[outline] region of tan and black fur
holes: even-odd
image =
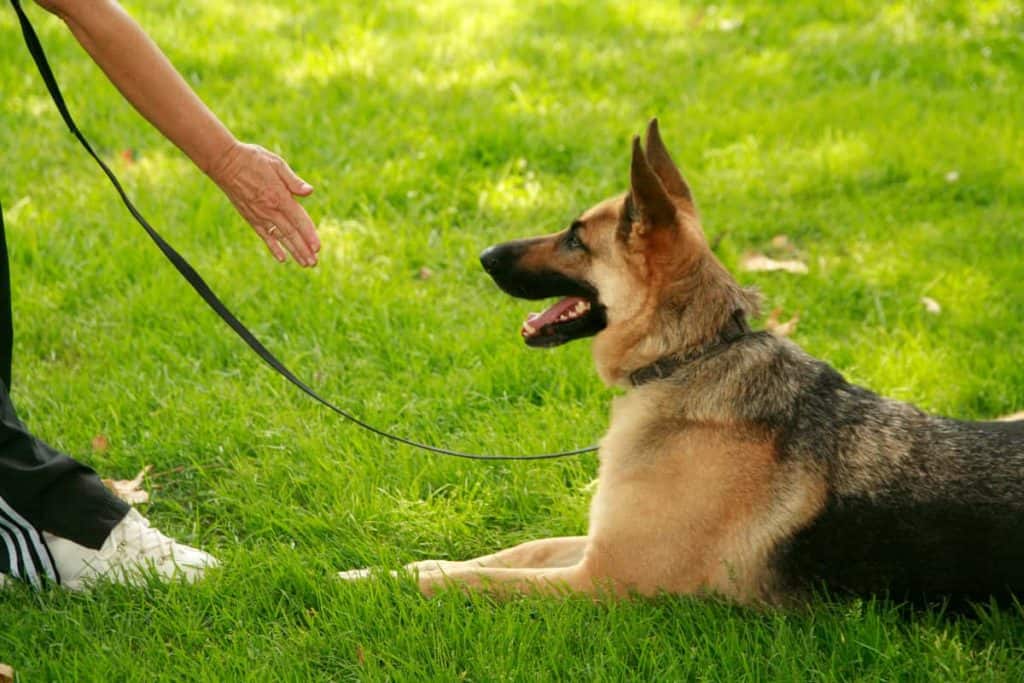
[[[614,402],[610,428],[601,442],[599,480],[586,536],[537,540],[463,563],[435,560],[410,564],[426,594],[448,584],[500,593],[514,592],[715,593],[742,603],[789,603],[820,587],[836,593],[887,594],[901,599],[1002,598],[1024,589],[1024,422],[972,423],[938,417],[847,383],[838,372],[785,339],[746,328],[743,319],[756,311],[757,295],[739,286],[708,248],[689,188],[661,142],[656,121],[650,122],[645,149],[633,139],[630,191],[586,210],[568,229],[551,235],[501,244],[483,253],[482,264],[502,289],[519,298],[579,297],[587,302],[584,315],[529,331],[528,344],[547,347],[592,334],[595,365],[604,382],[628,389]]]

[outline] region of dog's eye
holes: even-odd
[[[570,227],[565,239],[564,243],[566,247],[571,250],[586,250],[586,248],[579,236],[578,232],[582,225],[579,221],[575,221]]]

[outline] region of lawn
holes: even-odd
[[[613,394],[595,377],[586,341],[546,352],[525,349],[517,330],[529,306],[500,294],[478,266],[477,253],[495,241],[559,229],[593,202],[627,187],[629,139],[657,114],[666,142],[690,181],[722,261],[787,316],[801,314],[793,339],[857,382],[936,412],[976,419],[1024,409],[1024,291],[1024,15],[1019,1],[619,3],[518,0],[361,3],[131,0],[126,5],[237,136],[279,151],[317,190],[305,205],[320,227],[323,261],[313,272],[276,264],[216,188],[126,105],[57,20],[29,6],[74,113],[145,212],[257,334],[301,376],[359,416],[405,435],[468,450],[524,453],[588,445],[602,433]],[[118,479],[153,465],[145,514],[167,533],[216,553],[224,565],[199,586],[102,587],[89,595],[0,591],[0,657],[25,680],[624,680],[1020,680],[1024,675],[1024,612],[980,608],[970,617],[900,610],[890,604],[829,600],[801,613],[760,612],[677,597],[621,604],[527,598],[504,603],[452,594],[423,600],[407,580],[337,583],[334,571],[435,557],[463,558],[539,536],[584,533],[595,456],[540,463],[476,463],[423,454],[368,435],[320,408],[263,366],[205,307],[136,226],[52,109],[8,8],[0,12],[0,197],[6,213],[14,279],[16,339],[14,399],[25,421],[46,440]],[[809,266],[807,275],[738,271],[748,251],[798,258]]]

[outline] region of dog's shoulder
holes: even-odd
[[[696,419],[720,420],[724,418],[774,430],[792,429],[807,420],[816,426],[857,419],[855,415],[872,411],[881,399],[874,393],[850,383],[829,364],[810,355],[790,340],[763,331],[747,335],[717,352],[685,365],[674,375],[671,382],[661,383],[662,403],[671,394],[673,404]]]

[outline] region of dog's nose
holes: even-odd
[[[492,273],[499,263],[500,259],[499,249],[495,245],[484,250],[480,255],[480,261],[483,267],[488,273]]]

